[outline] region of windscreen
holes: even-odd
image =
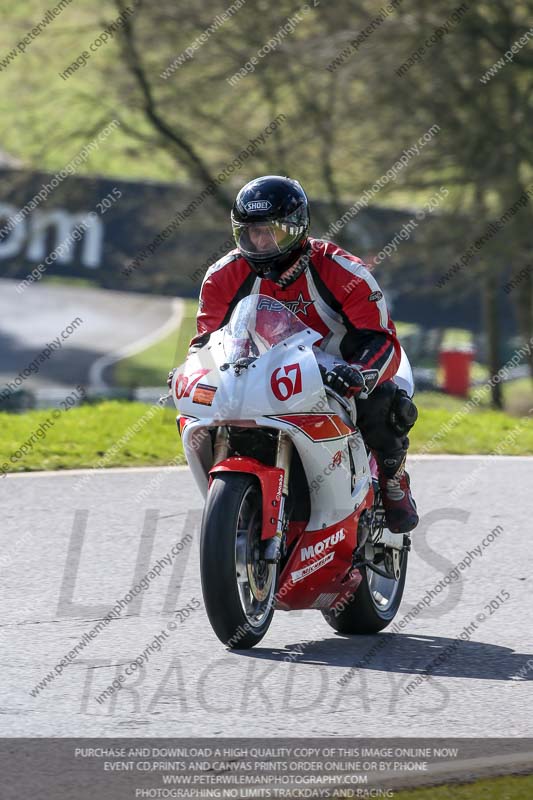
[[[228,323],[224,329],[224,353],[229,363],[234,363],[242,358],[256,358],[265,353],[278,343],[287,339],[291,336],[307,329],[303,322],[280,302],[268,296],[258,294],[245,297],[235,308]]]

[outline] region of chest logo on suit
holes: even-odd
[[[285,301],[281,301],[288,309],[295,314],[300,314],[306,316],[308,316],[307,308],[315,302],[311,300],[305,301],[302,291],[300,292],[297,299],[293,300]]]

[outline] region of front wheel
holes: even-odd
[[[216,474],[211,483],[202,522],[200,549],[200,563],[203,598],[210,623],[217,637],[230,648],[247,649],[258,643],[266,633],[273,617],[278,565],[265,562],[261,557],[262,497],[257,479],[247,474],[227,472]]]

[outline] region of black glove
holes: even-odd
[[[359,370],[346,364],[341,364],[335,366],[332,370],[326,373],[324,381],[330,388],[341,396],[350,398],[356,396],[365,389],[365,381],[363,376]]]

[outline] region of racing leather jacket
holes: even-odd
[[[400,344],[383,295],[376,280],[361,260],[331,242],[310,238],[302,258],[308,258],[308,266],[288,287],[282,288],[273,282],[259,277],[237,250],[233,250],[209,268],[202,282],[197,320],[197,334],[191,341],[190,350],[194,351],[207,343],[210,334],[227,323],[237,303],[249,294],[260,293],[272,297],[281,302],[300,318],[307,326],[322,334],[322,339],[317,344],[321,349],[342,359],[363,372],[368,393],[379,383],[391,379],[398,370],[401,354]]]

